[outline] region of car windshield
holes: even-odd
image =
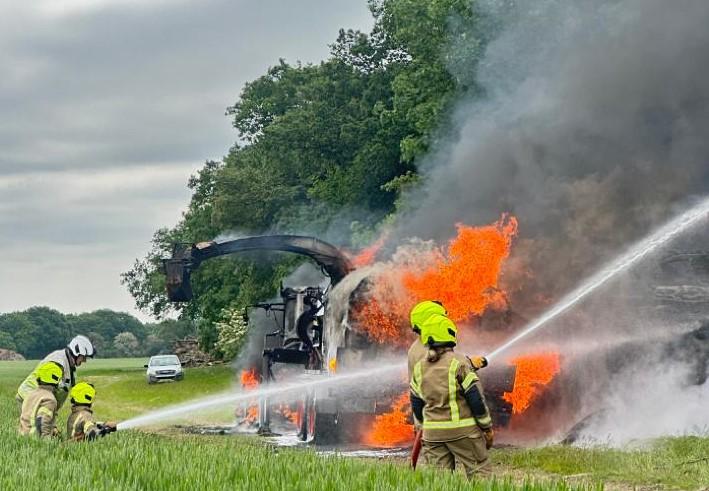
[[[177,365],[181,364],[177,356],[167,356],[163,357],[152,358],[150,361],[150,366],[160,366]]]

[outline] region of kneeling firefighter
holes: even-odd
[[[22,402],[19,431],[23,435],[36,436],[41,438],[58,436],[58,431],[55,425],[58,404],[55,392],[63,377],[63,368],[59,363],[51,361],[39,365],[35,372],[36,376],[34,383],[35,388],[28,391]]]
[[[426,464],[451,470],[456,469],[456,463],[463,467],[468,477],[476,473],[489,474],[488,450],[493,444],[492,421],[485,400],[481,384],[471,361],[468,357],[454,352],[457,334],[457,326],[444,315],[436,314],[429,317],[421,329],[428,351],[425,357],[415,363],[411,379],[411,404],[415,417],[423,423],[423,457]]]
[[[94,386],[86,382],[79,382],[71,389],[70,396],[72,406],[70,415],[67,421],[67,434],[68,438],[75,441],[92,440],[116,431],[117,424],[113,422],[100,423],[94,421],[92,406],[95,400],[96,392]]]
[[[48,354],[27,377],[18,388],[17,393],[15,398],[21,408],[23,401],[31,391],[37,388],[37,377],[39,368],[48,362],[54,362],[58,364],[62,367],[63,377],[58,386],[58,390],[55,391],[58,406],[57,409],[61,408],[67,397],[70,389],[75,385],[75,374],[76,368],[80,366],[90,358],[95,357],[95,350],[93,345],[89,339],[81,334],[73,338],[66,347]]]

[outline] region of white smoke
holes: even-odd
[[[638,367],[609,381],[605,396],[602,400],[602,411],[580,434],[579,444],[596,444],[623,445],[633,441],[666,436],[709,435],[709,384],[695,385],[688,385],[687,381],[692,373],[692,367],[682,363],[669,364],[655,363],[655,365]]]

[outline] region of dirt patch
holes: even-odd
[[[198,340],[193,337],[188,337],[184,339],[176,341],[174,344],[173,350],[185,367],[193,367],[210,366],[216,363],[214,359],[208,354],[202,351],[199,347]]]
[[[0,361],[23,361],[26,359],[22,355],[14,351],[7,349],[0,348]]]

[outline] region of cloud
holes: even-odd
[[[74,311],[108,306],[130,310],[133,304],[118,283],[120,273],[148,249],[148,242],[156,228],[175,224],[188,201],[187,178],[207,159],[220,159],[237,138],[224,109],[236,101],[244,83],[257,77],[282,57],[290,61],[317,62],[328,55],[328,44],[335,39],[339,27],[369,29],[372,21],[365,2],[310,0],[296,2],[237,0],[168,1],[100,0],[43,0],[23,2],[0,0],[0,63],[4,71],[0,83],[0,185],[0,255],[5,259],[4,272],[17,278],[16,283],[0,285],[0,312],[44,303]],[[25,275],[29,264],[37,274]]]

